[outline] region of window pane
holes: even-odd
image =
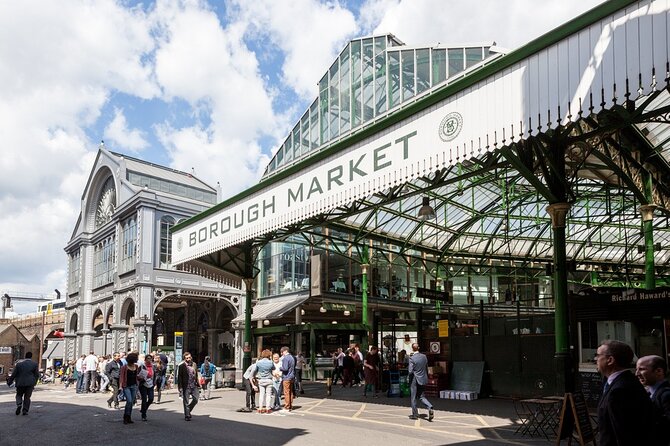
[[[374,99],[374,73],[373,44],[372,39],[364,39],[363,44],[363,122],[366,122],[374,118],[374,107],[373,103]]]
[[[386,91],[386,55],[385,51],[386,47],[386,37],[381,38],[375,38],[375,91],[376,115],[383,113],[387,110]]]
[[[429,89],[430,87],[430,64],[429,49],[417,49],[416,52],[416,84],[417,88],[416,93],[419,94]]]
[[[448,49],[449,77],[450,77],[464,70],[464,60],[463,49]]]
[[[310,150],[316,150],[319,146],[320,137],[319,126],[319,119],[318,104],[316,100],[315,100],[310,107]]]
[[[446,65],[446,49],[437,49],[432,51],[432,63],[433,71],[432,82],[432,86],[438,85],[446,79],[446,74],[447,70]]]
[[[361,124],[362,120],[362,109],[361,102],[362,98],[361,96],[362,92],[361,77],[361,40],[357,40],[351,43],[351,67],[352,89],[352,127],[355,127]]]
[[[329,107],[328,94],[328,73],[320,80],[319,87],[320,92],[319,96],[320,106],[319,114],[320,124],[320,141],[319,145],[323,145],[329,140],[328,127],[328,111]]]
[[[482,50],[481,46],[476,48],[465,48],[466,60],[466,68],[470,67],[476,64],[482,60]]]
[[[400,103],[400,55],[398,51],[388,51],[388,77],[389,79],[388,83],[389,87],[389,108],[392,108]]]
[[[402,63],[403,89],[402,100],[405,101],[413,97],[415,93],[414,82],[415,82],[414,67],[414,55],[412,50],[407,51],[402,51]]]
[[[330,123],[329,121],[330,129],[330,139],[336,138],[339,134],[339,62],[337,59],[329,70],[330,80],[330,95],[329,99],[330,103]]]
[[[348,44],[340,57],[340,133],[347,132],[350,128],[350,109],[351,105],[350,88],[350,77],[351,73],[350,69],[349,46]]]

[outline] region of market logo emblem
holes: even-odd
[[[177,250],[180,251],[182,250],[183,246],[183,240],[180,236],[177,241]]]
[[[451,141],[457,137],[461,130],[463,125],[463,119],[459,112],[451,112],[444,117],[440,124],[438,132],[439,136],[442,141],[447,142]]]

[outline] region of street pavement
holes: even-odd
[[[544,437],[529,438],[514,433],[518,425],[512,400],[486,399],[471,401],[457,401],[432,398],[435,409],[435,420],[427,421],[427,411],[420,407],[421,419],[410,420],[409,398],[389,398],[381,393],[378,398],[362,397],[362,387],[347,388],[335,387],[330,397],[323,382],[305,384],[305,394],[295,400],[294,411],[288,414],[278,412],[268,415],[236,412],[244,405],[245,393],[236,389],[213,389],[211,399],[200,401],[194,411],[191,423],[184,420],[181,401],[175,389],[164,392],[161,403],[150,406],[147,423],[140,421],[139,404],[133,410],[134,425],[122,424],[122,410],[109,409],[105,401],[110,394],[101,393],[77,395],[72,387],[65,389],[59,384],[39,384],[34,391],[29,416],[15,416],[15,392],[3,383],[0,387],[0,445],[123,445],[147,441],[163,445],[202,443],[236,445],[360,445],[398,445],[408,442],[413,445],[441,445],[460,444],[476,446],[509,444],[518,445],[546,445],[550,442]]]

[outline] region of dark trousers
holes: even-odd
[[[197,387],[191,389],[187,387],[182,389],[182,401],[184,410],[184,414],[187,418],[191,417],[191,413],[198,402],[199,390]]]
[[[243,378],[243,382],[245,387],[246,393],[246,407],[251,409],[255,409],[256,408],[255,399],[255,391],[254,391],[250,380],[249,379]]]
[[[424,386],[416,383],[416,380],[412,379],[410,385],[410,404],[413,416],[418,416],[418,411],[416,403],[417,397],[427,409],[432,409],[432,405],[427,399],[424,394]]]
[[[97,371],[94,370],[90,371],[85,372],[83,391],[88,393],[89,392],[93,392],[96,390],[97,382]]]
[[[154,398],[154,387],[147,387],[141,384],[139,385],[139,389],[141,397],[141,414],[142,418],[146,418],[146,414],[149,407],[153,402]]]
[[[352,378],[353,372],[352,374],[352,369],[348,368],[344,368],[343,373],[343,375],[342,384],[345,388],[348,384],[351,388],[352,382]]]
[[[22,407],[22,410],[24,414],[28,413],[30,406],[31,401],[31,397],[34,387],[35,386],[16,386],[16,403],[18,407]]]
[[[333,375],[333,385],[337,384],[338,379],[342,379],[343,367],[339,366],[335,366],[334,368]]]
[[[157,376],[156,379],[155,384],[156,382],[155,389],[157,398],[157,402],[160,403],[161,397],[161,392],[164,384],[165,378],[162,376]]]
[[[112,378],[109,385],[112,389],[111,395],[109,399],[107,400],[108,404],[112,404],[112,402],[116,408],[119,404],[118,399],[119,387],[119,383],[117,378]]]

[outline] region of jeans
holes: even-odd
[[[295,372],[295,378],[294,385],[295,393],[302,393],[302,369],[297,369],[296,367]]]
[[[124,412],[124,416],[130,417],[132,413],[132,410],[138,390],[138,386],[135,384],[124,388],[123,391],[126,401]]]
[[[91,392],[95,391],[97,378],[97,372],[94,370],[90,371],[86,371],[85,373],[83,391],[89,393],[87,392]]]
[[[153,402],[154,398],[154,388],[152,387],[150,388],[140,384],[139,389],[141,397],[141,413],[142,419],[146,419],[146,414],[149,407]]]
[[[119,383],[117,378],[113,378],[109,384],[112,390],[111,392],[112,394],[108,400],[107,399],[108,404],[110,404],[114,403],[115,408],[116,406],[117,408],[119,404],[118,399],[118,387]]]
[[[243,377],[243,381],[246,392],[246,407],[251,409],[255,409],[255,393],[250,379],[244,378]]]
[[[182,400],[185,418],[191,418],[191,412],[195,406],[198,402],[199,388],[196,387],[192,389],[187,387],[182,389]],[[190,396],[191,398],[191,403],[188,402]]]
[[[157,402],[160,403],[161,398],[161,394],[164,385],[165,379],[162,375],[157,375],[155,383],[156,383],[155,388],[157,396]]]
[[[35,386],[16,386],[16,403],[18,408],[22,406],[22,410],[24,414],[28,413],[30,407],[31,399],[30,400],[34,387]]]
[[[100,374],[100,381],[101,379],[100,387],[100,391],[104,391],[108,386],[110,384],[110,380],[107,376],[106,374]]]
[[[412,379],[410,386],[410,403],[413,416],[418,416],[418,412],[416,404],[417,395],[426,408],[431,409],[432,407],[431,403],[427,399],[424,394],[424,386],[417,384],[415,379]]]
[[[270,379],[261,379],[259,382],[259,408],[262,409],[264,408],[268,410],[271,408],[271,394],[273,385],[273,381]]]
[[[80,393],[84,391],[84,373],[82,372],[78,372],[77,377],[77,382],[76,389],[77,393]]]
[[[273,380],[273,386],[274,396],[273,409],[280,409],[281,407],[282,381],[278,380]]]

